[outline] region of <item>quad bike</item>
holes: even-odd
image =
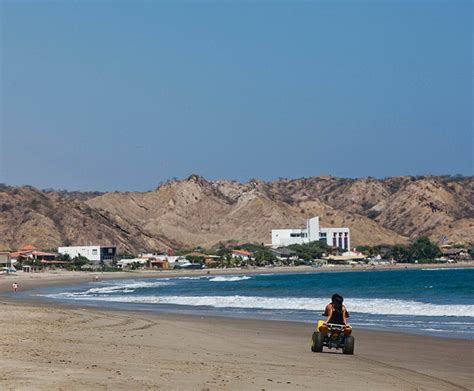
[[[318,321],[317,327],[317,331],[314,332],[312,336],[312,341],[311,350],[314,352],[322,352],[324,345],[330,349],[335,348],[336,350],[341,349],[343,353],[352,355],[354,351],[354,337],[351,335],[352,331],[352,327],[347,325],[326,323],[323,321]]]

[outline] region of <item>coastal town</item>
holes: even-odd
[[[351,1],[30,1],[0,0],[0,346],[0,390],[19,391],[305,391],[314,390],[347,391],[474,391],[474,233],[472,1],[361,0]]]
[[[119,271],[142,270],[218,269],[239,268],[246,269],[260,267],[270,268],[288,266],[310,266],[316,268],[328,268],[345,265],[351,267],[393,265],[398,263],[411,264],[423,263],[451,264],[473,260],[474,246],[454,245],[438,246],[427,238],[419,238],[408,245],[400,245],[358,246],[351,248],[350,227],[321,228],[319,216],[307,219],[305,228],[275,229],[271,230],[271,243],[267,244],[248,243],[234,246],[219,246],[209,249],[199,247],[184,249],[168,249],[164,252],[154,251],[146,251],[136,254],[121,251],[118,246],[97,244],[89,245],[62,246],[51,249],[40,249],[28,243],[18,249],[0,252],[0,266],[4,274],[20,272],[37,272],[54,269],[77,271]]]

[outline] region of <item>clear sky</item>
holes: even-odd
[[[161,181],[196,173],[211,179],[223,178],[240,180],[329,175],[345,177],[473,173],[473,83],[472,79],[473,9],[471,1],[289,1],[162,2],[158,1],[1,1],[1,117],[0,182],[75,190],[151,190]]]

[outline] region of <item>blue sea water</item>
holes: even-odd
[[[85,305],[98,305],[112,308],[195,314],[310,322],[323,318],[321,314],[333,293],[344,295],[344,302],[350,314],[350,323],[355,327],[368,329],[389,330],[457,338],[472,339],[474,335],[474,294],[473,285],[474,269],[460,269],[429,269],[386,271],[324,272],[285,274],[204,276],[151,279],[115,280],[95,282],[74,286],[49,288],[29,293],[41,298]]]

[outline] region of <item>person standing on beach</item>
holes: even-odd
[[[14,292],[17,292],[18,288],[18,285],[15,281],[12,285],[12,288]]]

